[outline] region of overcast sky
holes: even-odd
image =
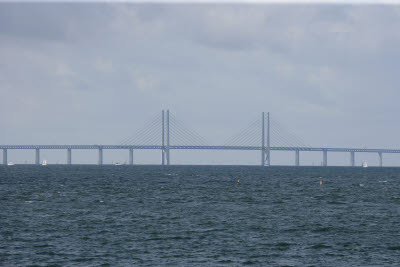
[[[212,144],[219,144],[259,117],[262,111],[270,112],[272,117],[312,146],[390,148],[400,148],[399,100],[400,96],[400,5],[226,5],[204,4],[200,5],[152,4],[74,4],[25,3],[14,4],[0,3],[0,144],[116,144],[134,133],[163,109],[169,109],[180,120],[206,138]],[[251,152],[173,152],[173,163],[232,164],[259,164],[259,153]],[[135,157],[138,163],[158,163],[159,152],[136,152]],[[16,162],[33,161],[33,152],[9,151],[9,157]],[[96,162],[96,152],[74,152],[73,160],[83,162]],[[330,164],[347,164],[350,155],[330,153]],[[50,162],[65,161],[65,152],[42,152]],[[293,163],[293,153],[276,154],[274,164]],[[321,153],[309,154],[301,158],[303,164],[320,164]],[[127,151],[106,155],[106,162],[127,159]],[[385,156],[387,165],[400,165],[400,156]],[[376,162],[376,155],[365,155],[366,158]]]

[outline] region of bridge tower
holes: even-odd
[[[169,121],[170,123],[169,114],[169,110],[167,110],[166,115],[167,115],[166,122],[166,153],[166,157],[167,165],[170,165],[170,126]]]
[[[262,112],[262,129],[261,136],[262,134],[261,143],[261,155],[262,157],[261,166],[266,166],[264,165],[270,166],[270,119],[269,112],[267,112],[267,145],[265,148],[265,119],[264,112]]]

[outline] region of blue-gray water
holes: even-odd
[[[204,266],[226,265],[230,266],[251,264],[269,266],[400,266],[400,168],[284,167],[263,168],[259,167],[188,166],[163,168],[156,166],[16,166],[0,166],[0,266],[135,266],[139,265]]]

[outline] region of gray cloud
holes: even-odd
[[[154,5],[112,4],[0,4],[0,122],[3,126],[0,136],[1,143],[114,143],[132,133],[148,118],[163,108],[169,108],[208,138],[218,142],[238,131],[262,111],[271,111],[274,117],[291,128],[310,144],[338,146],[397,146],[397,114],[399,54],[400,37],[398,31],[400,24],[400,12],[397,6],[255,5]],[[259,157],[253,157],[256,165]]]

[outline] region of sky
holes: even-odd
[[[235,4],[164,4],[99,3],[0,3],[0,144],[118,144],[167,109],[186,126],[205,138],[209,144],[220,144],[261,116],[261,112],[270,112],[271,117],[309,145],[319,147],[400,148],[399,134],[400,64],[400,5]],[[260,158],[259,152],[207,151],[173,151],[171,155],[173,164],[259,164]],[[135,162],[139,164],[159,164],[160,151],[135,151]],[[34,151],[9,151],[9,160],[19,163],[34,162]],[[73,151],[73,162],[97,163],[97,151]],[[294,164],[293,152],[272,152],[271,159],[273,164]],[[66,151],[41,151],[41,157],[52,163],[66,162]],[[322,160],[321,152],[301,153],[301,165],[319,165]],[[128,151],[106,151],[104,157],[106,163],[128,160]],[[350,155],[343,153],[329,153],[329,165],[348,165]],[[356,154],[356,165],[366,158],[371,166],[377,164],[377,154]],[[385,155],[383,164],[400,166],[400,155]]]

